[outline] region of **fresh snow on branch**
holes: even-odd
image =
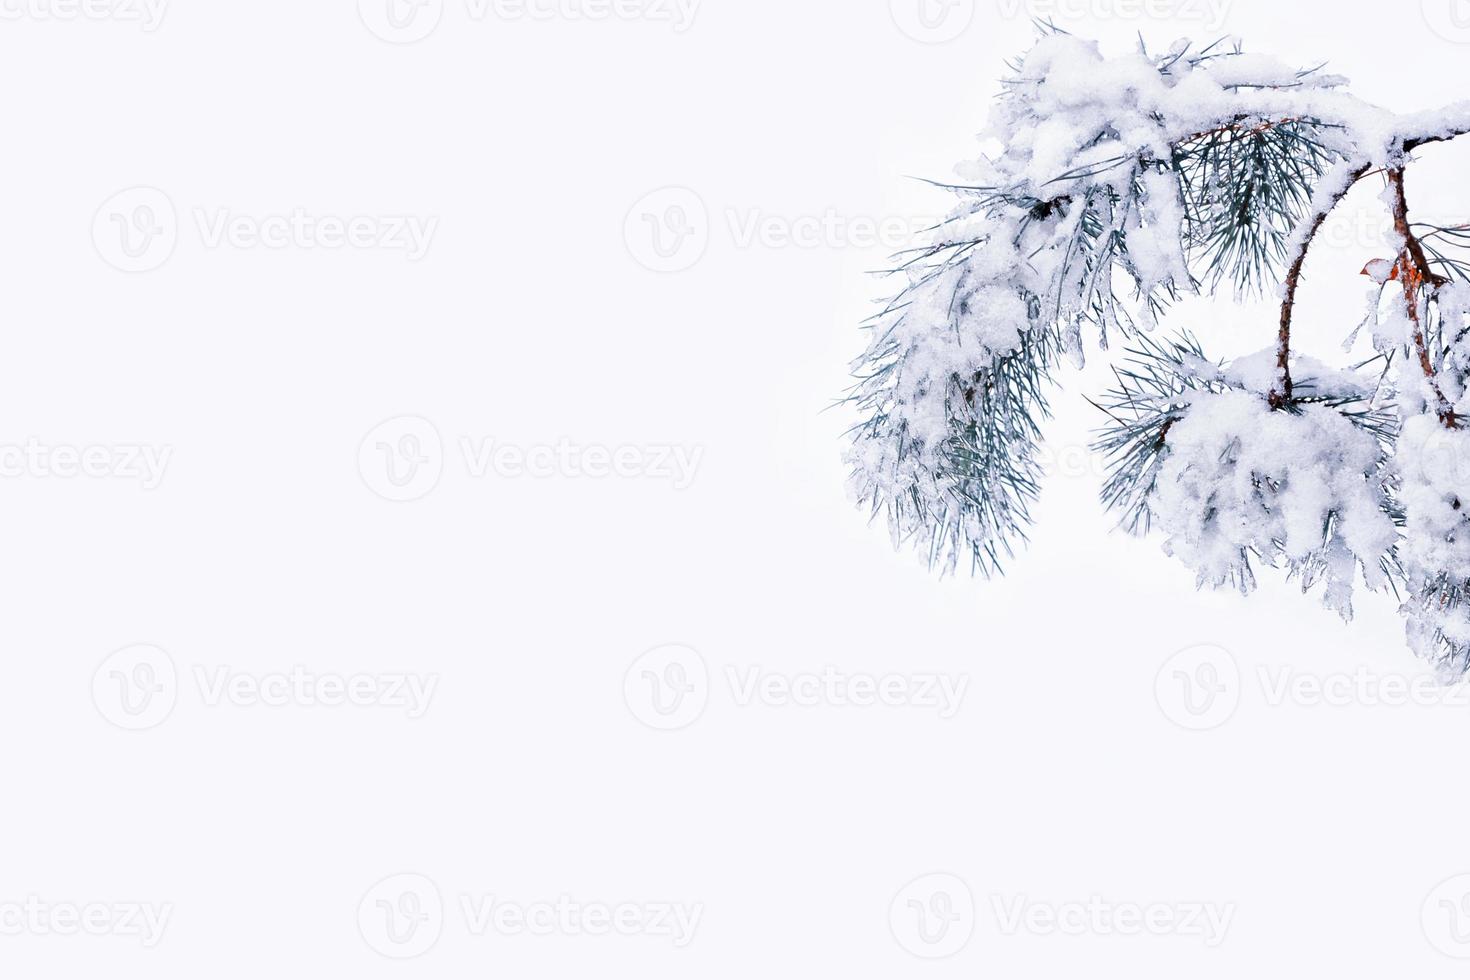
[[[1129,346],[1114,389],[1096,403],[1108,416],[1097,445],[1112,467],[1103,499],[1131,532],[1162,531],[1166,551],[1193,569],[1201,585],[1253,588],[1256,565],[1282,568],[1346,618],[1355,584],[1400,594],[1415,649],[1452,675],[1470,669],[1470,515],[1470,434],[1460,427],[1470,415],[1470,229],[1412,224],[1402,176],[1414,149],[1470,132],[1470,103],[1403,117],[1352,97],[1342,78],[1245,51],[1236,41],[1106,57],[1095,44],[1049,28],[1007,77],[983,135],[1002,151],[959,166],[953,211],[896,260],[894,295],[866,326],[871,335],[847,399],[859,413],[847,454],[854,498],[941,572],[998,573],[1023,539],[1038,490],[1040,430],[1052,378],[1063,359],[1080,365],[1089,338],[1103,348],[1120,335]],[[1327,217],[1357,182],[1380,174],[1393,227],[1383,254],[1364,256],[1373,289],[1365,322],[1378,356],[1352,370],[1334,370],[1291,349],[1297,284],[1313,240]],[[1155,340],[1154,331],[1181,293],[1217,293],[1227,282],[1234,293],[1279,296],[1282,317],[1262,329],[1272,347],[1228,364],[1212,362],[1192,335]]]

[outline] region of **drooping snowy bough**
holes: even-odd
[[[1253,563],[1284,569],[1347,619],[1355,581],[1400,595],[1413,648],[1452,677],[1470,670],[1470,230],[1410,223],[1403,173],[1414,149],[1470,132],[1470,101],[1430,114],[1396,115],[1348,95],[1343,79],[1245,52],[1234,43],[1104,58],[1095,44],[1050,30],[1012,70],[986,132],[1006,148],[998,156],[962,164],[953,212],[898,261],[904,287],[867,326],[873,334],[848,399],[862,412],[847,453],[854,496],[940,570],[995,574],[1024,534],[1040,477],[1039,440],[1050,376],[1064,357],[1081,364],[1085,336],[1126,338],[1130,348],[1116,387],[1096,402],[1108,417],[1097,446],[1110,460],[1103,500],[1132,532],[1162,531],[1166,551],[1194,569],[1201,585],[1253,588]],[[1377,357],[1342,371],[1295,354],[1290,341],[1298,285],[1310,246],[1326,218],[1354,185],[1371,178],[1384,186],[1386,244],[1365,270],[1377,287],[1367,321]],[[1173,299],[1228,284],[1245,291],[1280,288],[1281,314],[1270,349],[1224,365],[1210,360],[1188,333],[1166,341],[1150,334]]]

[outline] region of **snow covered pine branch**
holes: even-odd
[[[1253,588],[1256,564],[1283,569],[1348,619],[1355,582],[1400,596],[1412,647],[1451,677],[1470,671],[1470,230],[1411,224],[1403,174],[1414,149],[1470,132],[1470,102],[1419,115],[1396,115],[1348,95],[1343,79],[1244,52],[1235,43],[1105,58],[1095,44],[1050,30],[1011,71],[987,131],[1005,150],[961,167],[955,209],[916,246],[897,257],[904,286],[866,326],[873,334],[847,399],[861,412],[847,455],[856,499],[944,573],[964,563],[982,576],[997,573],[1025,533],[1039,481],[1039,423],[1046,415],[1049,382],[1063,356],[1081,365],[1085,331],[1106,347],[1116,333],[1130,345],[1115,388],[1096,402],[1108,418],[1096,446],[1110,461],[1104,501],[1134,533],[1162,532],[1165,551],[1192,567],[1201,585]],[[1294,352],[1291,334],[1299,280],[1314,236],[1353,186],[1371,178],[1384,186],[1385,246],[1364,270],[1375,286],[1367,320],[1376,357],[1338,371]],[[1151,334],[1180,293],[1214,292],[1226,283],[1243,293],[1280,289],[1281,311],[1269,349],[1225,364],[1212,361],[1189,333],[1162,340]]]

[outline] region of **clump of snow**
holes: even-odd
[[[1470,651],[1470,431],[1446,428],[1433,415],[1419,415],[1404,422],[1395,457],[1404,519],[1403,539],[1398,552],[1411,595],[1404,606],[1410,643],[1420,656],[1463,674]]]
[[[1440,387],[1457,415],[1470,420],[1470,386],[1465,385],[1470,376],[1470,321],[1470,282],[1456,281],[1435,288],[1435,302],[1439,319],[1439,334],[1450,341],[1445,362],[1440,372]]]
[[[1167,431],[1163,458],[1149,506],[1154,522],[1166,535],[1165,550],[1195,571],[1199,584],[1215,587],[1231,583],[1245,592],[1254,587],[1252,556],[1272,567],[1284,566],[1301,578],[1305,589],[1323,580],[1325,604],[1349,619],[1355,571],[1360,568],[1368,588],[1381,589],[1398,533],[1387,513],[1391,475],[1380,441],[1333,408],[1318,404],[1303,405],[1296,411],[1273,411],[1260,392],[1239,388],[1190,392],[1184,413]],[[1261,358],[1255,358],[1233,371],[1239,377],[1262,378]]]
[[[1332,367],[1312,357],[1297,354],[1291,358],[1295,392],[1300,397],[1370,400],[1376,395],[1376,386],[1357,372]],[[1273,347],[1235,359],[1217,370],[1218,380],[1263,396],[1270,392],[1279,378],[1278,351]]]

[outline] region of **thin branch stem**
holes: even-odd
[[[1362,164],[1348,174],[1342,187],[1327,204],[1319,209],[1305,235],[1302,239],[1287,272],[1279,324],[1277,365],[1279,378],[1268,395],[1268,401],[1273,409],[1280,409],[1291,401],[1293,386],[1289,365],[1291,328],[1297,290],[1310,246],[1329,215],[1357,182],[1371,170],[1371,164]]]
[[[1456,428],[1456,415],[1440,387],[1428,348],[1423,320],[1428,310],[1421,311],[1420,300],[1425,283],[1434,288],[1444,285],[1445,280],[1434,272],[1421,244],[1410,228],[1403,167],[1388,171],[1388,181],[1393,194],[1392,210],[1395,229],[1403,244],[1396,267],[1403,292],[1407,313],[1413,325],[1413,344],[1422,370],[1436,398],[1438,419],[1448,428]]]
[[[1343,186],[1317,211],[1299,244],[1287,272],[1278,331],[1277,380],[1267,396],[1272,409],[1283,409],[1292,399],[1293,384],[1290,372],[1290,337],[1297,291],[1310,247],[1328,216],[1341,202],[1356,183],[1374,170],[1371,161],[1360,164],[1348,174]],[[1432,272],[1422,247],[1408,226],[1406,205],[1403,194],[1402,167],[1390,171],[1390,182],[1397,175],[1396,192],[1399,205],[1395,207],[1395,224],[1404,240],[1422,280],[1442,286],[1444,280]],[[1439,400],[1440,418],[1447,425],[1454,427],[1455,418],[1436,381],[1419,321],[1417,302],[1419,291],[1416,283],[1409,306],[1416,328],[1416,339],[1422,364]],[[1451,140],[1470,133],[1470,128],[1457,127],[1444,132],[1399,138],[1399,157],[1423,146]],[[1406,281],[1406,298],[1409,298],[1409,285]]]

